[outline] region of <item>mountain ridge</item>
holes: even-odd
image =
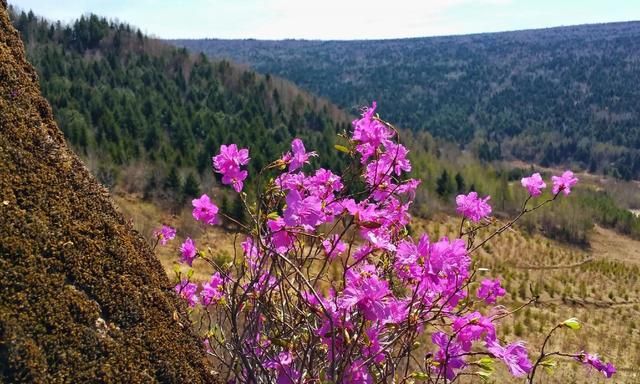
[[[362,39],[319,39],[297,38],[267,39],[249,37],[247,38],[221,38],[213,37],[191,38],[163,38],[158,40],[170,42],[185,41],[213,40],[224,41],[249,41],[272,42],[286,42],[290,41],[313,42],[374,42],[397,41],[429,39],[439,39],[480,36],[485,35],[516,34],[520,33],[539,32],[554,30],[565,30],[596,27],[600,27],[621,26],[627,24],[640,24],[640,20],[629,20],[625,21],[602,22],[562,25],[546,27],[520,29],[486,32],[480,32],[456,34],[403,37]]]
[[[288,40],[284,41],[236,40],[174,40],[169,42],[216,57],[224,57],[247,64],[257,71],[285,77],[301,87],[329,99],[349,111],[368,100],[377,99],[382,114],[402,127],[419,131],[426,130],[435,136],[470,149],[483,160],[517,159],[540,164],[574,166],[627,179],[640,178],[640,93],[634,85],[640,82],[640,22],[633,21],[518,31],[455,36],[381,40],[329,41]]]

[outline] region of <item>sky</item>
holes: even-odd
[[[86,13],[93,13],[128,23],[155,37],[164,38],[230,38],[283,39],[287,38],[332,40],[371,39],[435,36],[504,31],[592,23],[640,20],[640,0],[384,0],[314,0],[55,0],[9,0],[10,4],[52,20],[69,22]]]

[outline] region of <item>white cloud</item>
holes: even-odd
[[[640,9],[637,5],[638,0],[610,0],[604,2],[594,0],[347,0],[135,0],[8,0],[13,4],[25,9],[32,8],[35,13],[54,20],[71,21],[87,11],[124,21],[140,28],[147,33],[164,38],[200,38],[204,37],[280,39],[285,38],[329,39],[366,39],[426,36],[508,30],[594,22],[620,21],[640,18]]]
[[[421,36],[456,32],[445,13],[457,7],[474,4],[492,6],[509,4],[511,0],[426,0],[422,1],[408,0],[382,1],[348,0],[300,1],[276,0],[269,3],[272,16],[267,23],[254,26],[253,33],[258,37],[282,38],[287,37],[351,39],[356,38],[371,38]]]

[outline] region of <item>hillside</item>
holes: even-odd
[[[322,166],[340,168],[345,157],[333,148],[335,143],[342,143],[337,135],[349,127],[350,117],[331,103],[303,91],[287,81],[270,75],[263,76],[228,61],[212,61],[201,55],[194,55],[147,37],[134,27],[92,15],[85,16],[67,25],[42,19],[29,12],[13,11],[13,21],[26,41],[27,53],[38,71],[44,95],[51,101],[57,121],[67,140],[101,182],[112,190],[135,194],[175,212],[191,197],[204,191],[213,192],[221,198],[223,211],[237,218],[241,205],[236,195],[219,190],[210,168],[211,158],[221,144],[233,142],[249,147],[251,158],[249,175],[257,175],[259,167],[283,154],[293,137],[303,137],[308,148],[323,154],[315,160]],[[414,176],[424,181],[413,213],[423,216],[450,209],[456,193],[472,190],[494,196],[496,212],[510,215],[519,208],[522,197],[516,184],[524,174],[533,172],[527,164],[479,164],[476,155],[447,143],[437,143],[429,133],[401,130],[402,139],[411,150]],[[640,200],[626,197],[637,194],[638,187],[607,181],[603,188],[598,180],[569,203],[527,222],[527,228],[561,240],[583,245],[588,244],[587,236],[594,222],[640,239],[640,221],[626,210],[640,208]],[[539,169],[548,177],[558,169]]]
[[[333,105],[298,89],[287,81],[269,76],[264,76],[226,61],[211,62],[203,55],[194,55],[145,36],[138,30],[126,24],[109,21],[95,15],[83,16],[69,25],[50,22],[27,12],[14,11],[11,18],[25,41],[27,54],[38,72],[43,93],[51,103],[59,125],[70,144],[87,161],[89,166],[102,182],[109,187],[119,185],[131,191],[177,200],[198,194],[198,190],[211,185],[211,156],[223,144],[233,142],[250,147],[253,164],[262,164],[281,155],[293,137],[302,137],[315,147],[327,152],[335,140],[336,132],[345,128],[350,119]],[[336,166],[339,162],[338,157],[320,159],[327,165]],[[256,174],[257,169],[250,169],[250,174]]]
[[[203,360],[204,351],[189,328],[186,307],[171,290],[172,286],[149,246],[116,209],[109,195],[67,145],[53,118],[51,107],[41,95],[35,70],[27,60],[18,32],[11,26],[5,0],[0,0],[0,95],[0,197],[0,337],[0,383],[210,383],[211,379]]]
[[[179,40],[170,42],[218,58],[228,58],[245,63],[260,72],[281,76],[350,110],[374,99],[379,101],[382,114],[402,127],[428,131],[437,137],[452,141],[471,149],[483,160],[518,159],[543,165],[571,165],[628,179],[640,177],[640,77],[640,22],[629,22],[476,35],[390,40],[347,41]]]

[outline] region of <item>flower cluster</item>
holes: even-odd
[[[187,280],[183,278],[175,287],[175,291],[183,298],[187,301],[190,307],[194,307],[198,302],[198,297],[196,293],[197,289],[198,289],[198,285]]]
[[[198,285],[182,278],[175,289],[192,306],[199,305],[218,314],[216,328],[211,330],[207,339],[208,353],[224,362],[234,361],[230,369],[237,382],[312,382],[369,383],[395,380],[399,361],[414,361],[417,340],[431,340],[432,345],[420,350],[427,358],[418,375],[450,381],[477,365],[476,356],[502,361],[514,377],[529,375],[534,366],[522,341],[504,344],[496,335],[502,312],[471,305],[475,299],[469,293],[475,277],[471,255],[472,239],[409,235],[410,209],[420,181],[406,177],[411,168],[408,149],[398,141],[397,131],[375,115],[375,101],[353,124],[353,135],[349,144],[361,177],[358,191],[351,191],[341,176],[323,168],[311,173],[304,168],[316,154],[307,151],[301,139],[294,139],[288,152],[263,172],[277,172],[261,189],[252,218],[254,224],[240,245],[242,255],[223,265],[199,252],[190,237],[180,246],[180,260],[190,266],[197,255],[208,261],[216,270],[206,282]],[[232,144],[222,146],[219,154],[213,158],[214,170],[223,174],[223,182],[240,192],[248,173],[240,168],[248,164],[248,151]],[[456,198],[458,212],[474,224],[491,215],[490,197],[471,192]],[[483,279],[476,290],[477,301],[493,306],[506,292],[498,279]],[[206,224],[216,224],[218,209],[206,194],[193,201],[193,218]],[[568,194],[577,181],[568,170],[562,176],[553,178],[554,192]],[[531,196],[539,196],[546,185],[538,173],[521,181]],[[584,357],[584,361],[602,371],[595,362]],[[229,337],[219,334],[222,329],[230,329]]]
[[[211,202],[210,198],[205,193],[198,199],[192,200],[193,210],[192,215],[195,220],[200,221],[206,224],[213,225],[218,223],[217,214],[219,210],[217,206]]]
[[[482,300],[488,304],[495,304],[497,297],[505,296],[506,290],[501,286],[499,278],[494,280],[488,279],[484,279],[481,283],[479,288],[477,292],[477,297]]]
[[[565,195],[569,195],[573,186],[577,184],[578,178],[574,176],[573,172],[569,171],[565,171],[561,176],[552,176],[553,186],[552,190],[553,194],[557,194],[561,192]]]
[[[565,171],[561,176],[552,176],[552,192],[555,196],[561,192],[565,195],[569,195],[571,191],[571,188],[577,184],[578,180],[571,171]],[[530,196],[535,197],[540,196],[547,185],[543,180],[540,173],[535,173],[530,176],[522,178],[521,181],[522,186],[526,188],[530,195]]]
[[[477,193],[472,191],[467,195],[460,195],[456,196],[457,212],[474,222],[478,222],[491,214],[492,210],[491,206],[487,203],[491,196],[487,196],[484,198],[479,198]]]
[[[541,177],[540,173],[535,173],[528,177],[522,178],[521,182],[522,186],[526,188],[531,196],[535,197],[541,195],[544,188],[546,188],[546,184]]]
[[[250,159],[248,149],[240,149],[240,151],[235,143],[230,145],[222,145],[220,149],[220,154],[212,158],[215,171],[223,175],[222,180],[223,184],[227,185],[231,185],[236,192],[242,191],[243,187],[243,183],[249,174],[246,170],[242,170],[241,166],[247,165]]]

